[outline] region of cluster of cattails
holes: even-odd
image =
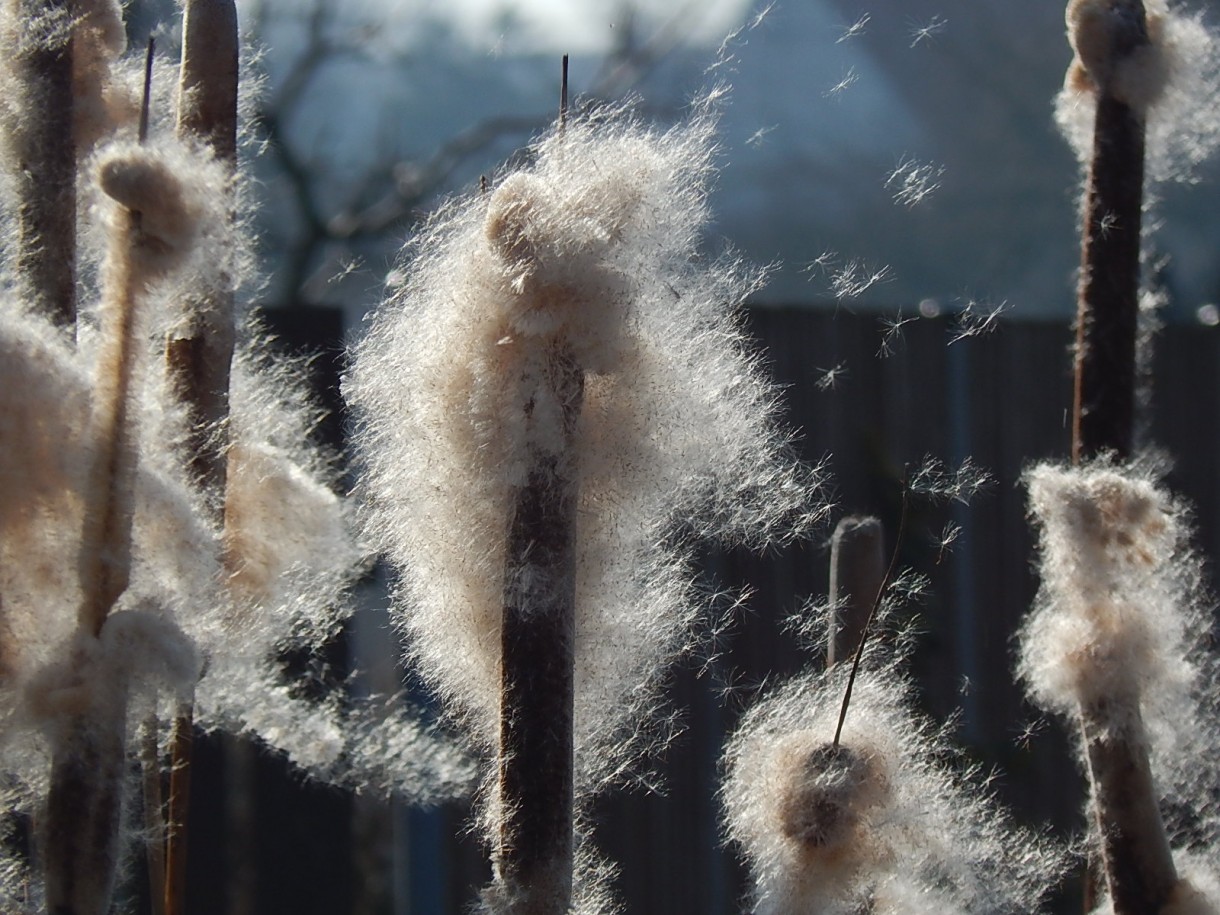
[[[1213,109],[1220,78],[1220,48],[1199,19],[1158,0],[1072,0],[1066,18],[1075,55],[1056,108],[1060,124],[1085,167],[1071,467],[1043,464],[1026,473],[1032,514],[1040,533],[1040,596],[1020,635],[1020,673],[1032,701],[1064,718],[1078,730],[1080,761],[1089,779],[1089,854],[1098,909],[1124,915],[1140,912],[1215,912],[1220,905],[1216,851],[1215,779],[1210,773],[1216,749],[1217,656],[1210,644],[1207,604],[1199,561],[1188,548],[1188,513],[1166,491],[1149,459],[1141,456],[1139,371],[1156,296],[1139,285],[1149,183],[1190,177],[1190,169],[1211,152],[1220,138]]]
[[[471,752],[466,756],[414,721],[348,713],[340,699],[299,700],[273,661],[283,644],[322,645],[345,621],[345,591],[366,561],[338,489],[335,459],[309,444],[313,416],[293,367],[273,357],[237,307],[243,278],[236,15],[231,0],[189,0],[179,77],[161,57],[125,55],[121,10],[112,1],[9,0],[4,17],[6,267],[0,326],[0,780],[7,808],[35,822],[28,842],[9,841],[1,875],[4,911],[99,915],[109,910],[125,839],[133,836],[129,761],[142,746],[146,841],[166,912],[180,911],[181,776],[194,725],[250,732],[315,774],[435,796],[480,785],[481,815],[496,874],[481,903],[489,913],[555,915],[615,908],[585,815],[596,793],[627,779],[664,738],[663,681],[668,664],[698,642],[708,611],[695,575],[695,547],[708,539],[755,548],[806,536],[824,513],[818,471],[800,463],[738,314],[762,274],[699,249],[714,163],[715,107],[708,101],[668,132],[645,127],[627,106],[567,112],[518,165],[441,208],[408,246],[395,285],[356,350],[343,390],[357,414],[364,532],[396,569],[395,611],[413,663]],[[1199,565],[1186,548],[1184,513],[1131,461],[1145,140],[1155,175],[1197,161],[1216,133],[1212,118],[1177,127],[1216,75],[1215,47],[1198,20],[1140,0],[1072,0],[1067,15],[1075,56],[1058,114],[1089,163],[1078,366],[1075,468],[1039,467],[1027,477],[1042,538],[1043,594],[1022,635],[1021,674],[1037,702],[1078,721],[1093,788],[1094,844],[1107,881],[1103,904],[1117,913],[1217,911],[1216,814],[1196,799],[1215,796],[1216,664],[1207,652]],[[749,710],[725,751],[725,829],[751,865],[758,913],[1033,911],[1067,868],[1065,849],[1012,824],[914,705],[904,636],[863,642],[853,661],[793,678]],[[172,755],[174,774],[166,813],[159,786]]]
[[[192,724],[251,733],[308,769],[335,775],[459,788],[469,779],[459,753],[442,748],[422,728],[404,723],[387,739],[372,715],[361,715],[355,735],[337,703],[310,704],[292,694],[275,659],[290,644],[319,645],[335,634],[350,606],[344,594],[366,562],[339,491],[337,461],[310,442],[317,417],[298,369],[270,355],[264,338],[235,305],[249,271],[239,214],[241,189],[237,171],[239,47],[235,9],[225,0],[187,3],[181,68],[153,54],[127,54],[119,4],[16,0],[4,7],[5,290],[0,305],[0,762],[9,814],[32,818],[30,838],[6,842],[4,911],[108,912],[125,843],[140,834],[148,843],[157,904],[179,912],[185,774]],[[138,755],[145,768],[143,799],[133,796],[128,762]],[[135,811],[143,805],[150,832],[136,829]],[[173,756],[169,797],[161,790]]]

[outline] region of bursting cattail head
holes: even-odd
[[[1042,589],[1038,604],[1021,632],[1021,674],[1041,704],[1067,714],[1079,703],[1091,703],[1109,696],[1139,697],[1150,685],[1175,679],[1174,666],[1183,653],[1187,620],[1179,606],[1185,583],[1174,571],[1175,556],[1184,543],[1180,511],[1147,476],[1104,465],[1075,470],[1042,464],[1027,475],[1031,510],[1039,525]]]
[[[358,413],[368,528],[400,574],[399,617],[419,669],[485,749],[495,744],[499,713],[500,621],[511,494],[527,479],[530,447],[553,453],[562,439],[538,440],[556,406],[534,398],[550,347],[565,350],[584,373],[583,405],[569,461],[577,495],[576,730],[578,784],[587,787],[623,774],[625,762],[651,741],[645,711],[654,705],[661,663],[687,644],[699,608],[689,554],[696,537],[710,536],[755,546],[804,533],[817,516],[813,471],[796,464],[778,420],[777,398],[742,330],[735,311],[760,278],[730,258],[708,261],[697,253],[712,166],[712,121],[704,115],[664,133],[645,128],[623,109],[601,109],[576,117],[533,147],[531,163],[501,177],[490,192],[449,202],[408,247],[403,283],[394,289],[357,350],[344,392]]]
[[[1142,0],[1072,0],[1067,7],[1066,18],[1069,41],[1075,54],[1067,78],[1069,85],[1080,91],[1109,94],[1142,111],[1155,102],[1162,92],[1167,75],[1163,36],[1164,18],[1161,11],[1153,8],[1146,12]]]
[[[1165,490],[1153,468],[1099,463],[1081,467],[1037,466],[1026,474],[1031,510],[1039,529],[1040,592],[1019,636],[1019,673],[1033,701],[1074,721],[1079,707],[1087,707],[1109,733],[1126,734],[1128,708],[1140,711],[1152,776],[1179,872],[1198,892],[1182,887],[1180,899],[1217,898],[1214,873],[1207,864],[1220,846],[1220,812],[1209,799],[1220,797],[1220,780],[1213,762],[1220,752],[1220,665],[1212,634],[1214,601],[1203,585],[1202,562],[1189,546],[1190,526],[1187,510]]]
[[[874,912],[1030,912],[1062,873],[1065,860],[1062,850],[1010,824],[978,782],[978,774],[950,751],[945,733],[911,710],[912,686],[901,669],[902,657],[872,646],[866,652],[838,746],[832,743],[850,665],[840,664],[823,673],[798,676],[747,711],[725,750],[722,793],[728,838],[743,850],[755,879],[756,911],[762,915],[856,912],[864,905]]]
[[[185,147],[169,140],[153,144],[113,144],[100,153],[96,168],[97,184],[102,193],[116,204],[119,210],[138,215],[139,235],[132,254],[150,274],[150,279],[187,265],[190,260],[200,256],[199,244],[209,231],[214,233],[223,222],[219,208],[223,196],[215,194],[226,186],[226,178]]]
[[[1215,113],[1220,93],[1220,46],[1202,18],[1164,0],[1143,0],[1145,28],[1140,29],[1134,0],[1072,0],[1067,9],[1068,36],[1075,55],[1055,104],[1055,121],[1083,164],[1092,158],[1094,121],[1098,94],[1102,92],[1130,106],[1147,123],[1147,174],[1154,183],[1172,180],[1190,181],[1194,171],[1220,144],[1220,120]]]

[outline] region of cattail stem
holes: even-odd
[[[91,425],[98,451],[87,489],[79,567],[83,599],[78,615],[83,637],[96,639],[129,578],[137,453],[133,403],[139,350],[137,310],[142,289],[133,261],[133,249],[142,243],[139,213],[128,212],[121,221],[106,294],[109,299],[102,335],[95,402]],[[114,683],[84,683],[77,687],[90,693],[90,709],[63,722],[53,749],[45,828],[48,906],[51,915],[103,915],[108,909],[119,859],[121,816],[126,754],[126,698]],[[73,667],[88,671],[86,659]]]
[[[194,137],[204,141],[219,160],[236,165],[237,156],[237,98],[239,75],[239,37],[237,13],[233,0],[190,0],[185,4],[183,26],[183,56],[180,70],[178,126],[179,135]]]
[[[839,521],[832,536],[830,566],[829,595],[831,610],[827,655],[827,667],[852,657],[863,638],[868,620],[882,588],[886,570],[882,526],[879,519],[869,516],[848,516]]]
[[[189,801],[191,778],[191,760],[193,745],[193,702],[187,700],[179,705],[171,737],[171,762],[169,804],[169,815],[166,832],[166,849],[163,915],[182,915],[185,911]]]
[[[61,723],[62,730],[53,752],[50,787],[43,829],[47,906],[49,915],[107,915],[115,883],[120,856],[123,791],[126,774],[126,695],[110,695],[113,684],[100,684],[100,694],[92,696],[88,710]]]
[[[1141,220],[1143,201],[1145,131],[1144,114],[1114,94],[1111,77],[1119,62],[1149,43],[1145,13],[1141,0],[1122,0],[1111,9],[1110,57],[1106,72],[1093,74],[1097,97],[1094,143],[1084,202],[1081,277],[1079,285],[1074,387],[1072,455],[1075,465],[1108,453],[1123,461],[1134,451]],[[1081,704],[1080,722],[1092,791],[1092,805],[1112,908],[1117,915],[1158,912],[1167,900],[1177,877],[1151,774],[1138,693]]]
[[[499,777],[500,828],[495,855],[496,873],[508,912],[520,915],[565,915],[571,903],[574,832],[573,702],[574,690],[576,483],[572,447],[583,399],[584,373],[569,353],[552,349],[537,395],[560,404],[563,448],[556,454],[532,447],[527,480],[516,496],[510,522],[502,620],[501,713]],[[527,423],[533,421],[533,399],[526,407]]]
[[[224,425],[228,415],[229,380],[234,347],[234,302],[231,277],[223,271],[208,288],[198,290],[196,300],[190,303],[193,324],[189,335],[168,341],[167,360],[178,395],[190,413],[192,465],[217,514],[217,523],[223,522],[223,496],[226,482]],[[237,164],[238,70],[239,43],[236,10],[232,0],[189,0],[184,11],[183,56],[180,75],[178,123],[178,135],[200,139],[234,172]]]
[[[235,346],[233,278],[222,269],[211,285],[198,291],[196,300],[189,303],[193,322],[189,335],[168,340],[166,355],[171,382],[188,413],[191,465],[219,524],[223,527],[227,468],[229,396],[231,366]],[[179,136],[199,138],[234,173],[237,167],[239,39],[237,15],[234,0],[187,0],[184,10],[177,127]],[[185,911],[187,845],[190,796],[190,772],[193,743],[193,704],[188,702],[180,705],[171,737],[171,784],[168,811],[164,905],[165,915],[180,915]]]
[[[80,558],[80,576],[83,599],[79,617],[82,629],[97,637],[113,605],[127,587],[130,573],[132,526],[137,455],[135,423],[136,403],[135,380],[142,342],[139,338],[137,313],[144,286],[131,252],[143,243],[139,213],[126,213],[114,244],[124,250],[112,257],[106,295],[109,300],[103,320],[103,340],[99,354],[95,401],[91,424],[98,451],[88,484]]]
[[[76,320],[76,150],[73,135],[73,61],[71,24],[76,14],[76,4],[70,0],[10,0],[16,7],[16,21],[52,23],[53,40],[18,40],[16,53],[10,65],[15,77],[12,88],[19,96],[10,103],[23,115],[10,129],[16,160],[17,189],[15,267],[26,300],[61,326],[72,328]]]
[[[161,762],[158,738],[158,721],[156,715],[151,715],[145,722],[143,727],[141,760],[145,830],[147,834],[147,844],[146,857],[148,874],[151,915],[164,915],[165,879],[165,829],[161,775]]]
[[[1094,818],[1101,837],[1101,852],[1114,915],[1160,912],[1178,880],[1151,773],[1138,696],[1119,696],[1081,706],[1081,725],[1086,747],[1089,776],[1093,789]]]
[[[150,245],[139,210],[125,209],[114,223],[103,291],[102,324],[89,436],[97,449],[86,485],[78,569],[82,598],[77,618],[81,636],[94,646],[114,606],[129,584],[138,454],[139,366],[142,347],[140,312],[149,278],[141,262]],[[76,687],[88,697],[88,709],[61,723],[61,730],[54,741],[45,830],[47,835],[46,877],[50,915],[103,915],[107,911],[119,861],[120,831],[126,761],[126,686],[116,682],[85,682],[102,674],[81,649],[72,667]]]
[[[1077,463],[1107,451],[1124,460],[1132,453],[1136,396],[1136,348],[1139,305],[1139,269],[1144,170],[1145,130],[1143,114],[1112,94],[1104,81],[1098,88],[1093,152],[1085,194],[1076,334],[1073,416],[1073,460]],[[1142,4],[1137,0],[1127,0],[1133,9],[1129,19],[1134,34],[1127,36],[1127,54],[1148,40]]]

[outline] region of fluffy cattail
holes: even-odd
[[[573,794],[579,799],[623,773],[650,741],[649,719],[663,664],[689,642],[699,609],[691,582],[691,544],[705,535],[754,545],[803,533],[813,519],[813,473],[795,463],[776,419],[775,391],[762,376],[734,313],[758,278],[730,260],[703,262],[697,253],[711,168],[711,119],[703,115],[665,134],[647,130],[619,109],[574,118],[535,146],[531,164],[501,177],[489,193],[452,201],[409,247],[404,276],[358,349],[344,392],[359,413],[369,527],[401,576],[400,619],[418,668],[484,752],[499,748],[499,782],[486,811],[496,844],[497,882],[484,901],[494,912],[567,912],[572,887]],[[578,900],[596,895],[577,878]]]
[[[723,797],[728,837],[743,850],[756,882],[755,910],[761,915],[872,912],[1030,912],[1063,872],[1064,855],[1051,844],[1010,824],[977,782],[979,773],[953,760],[944,734],[911,710],[911,684],[900,668],[902,657],[887,657],[882,649],[868,648],[838,746],[832,743],[850,665],[838,664],[825,673],[799,676],[747,711],[725,751]]]
[[[1220,48],[1198,14],[1186,13],[1181,4],[1167,0],[1145,0],[1141,5],[1129,0],[1072,0],[1067,9],[1068,34],[1075,56],[1056,104],[1056,122],[1083,163],[1092,157],[1095,116],[1099,94],[1109,95],[1132,108],[1146,124],[1148,177],[1154,182],[1190,179],[1194,171],[1220,143],[1220,122],[1214,114],[1220,92]],[[1143,5],[1146,39],[1138,39],[1139,28],[1134,6]]]
[[[498,716],[501,593],[510,501],[527,474],[527,415],[541,448],[559,448],[543,431],[557,420],[556,403],[531,399],[536,340],[559,339],[585,373],[583,403],[572,456],[577,489],[576,741],[582,785],[597,784],[624,763],[618,745],[652,700],[658,665],[685,641],[693,608],[686,546],[691,536],[718,535],[750,544],[799,533],[809,525],[811,474],[792,463],[776,418],[776,401],[741,331],[734,310],[758,279],[733,261],[703,262],[695,254],[711,167],[711,122],[703,117],[663,135],[644,129],[622,111],[604,111],[571,121],[535,147],[533,164],[500,180],[493,193],[450,202],[408,248],[404,277],[359,347],[344,391],[359,414],[369,529],[400,571],[403,624],[421,672],[466,720],[480,745],[494,745]]]
[[[1185,512],[1145,470],[1100,464],[1069,469],[1042,464],[1027,475],[1032,512],[1039,525],[1042,591],[1022,631],[1020,672],[1032,697],[1042,706],[1070,718],[1079,718],[1085,733],[1084,761],[1094,777],[1093,812],[1106,831],[1103,837],[1112,893],[1158,899],[1185,912],[1204,898],[1215,912],[1215,868],[1208,863],[1220,841],[1220,820],[1210,801],[1220,786],[1211,763],[1220,747],[1214,722],[1220,703],[1217,659],[1209,643],[1209,609],[1200,581],[1200,563],[1187,546],[1189,531]],[[1147,763],[1110,774],[1106,762],[1120,753]],[[1133,855],[1133,863],[1111,867],[1111,856]],[[1122,781],[1140,779],[1141,791]],[[1156,837],[1167,852],[1156,853]],[[1173,860],[1158,860],[1171,849]]]

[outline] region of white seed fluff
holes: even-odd
[[[702,262],[695,247],[707,219],[706,194],[712,168],[712,122],[701,117],[663,134],[643,128],[623,111],[609,110],[574,119],[533,148],[533,163],[500,178],[492,192],[452,201],[408,247],[404,284],[392,292],[357,351],[344,391],[359,415],[370,533],[387,552],[400,577],[399,616],[419,671],[471,727],[476,743],[490,750],[498,727],[500,626],[509,506],[526,473],[526,376],[540,346],[559,342],[585,371],[584,401],[577,433],[576,732],[578,784],[588,787],[615,773],[629,754],[627,738],[652,704],[660,664],[683,646],[696,612],[689,553],[694,537],[713,535],[754,545],[803,532],[810,524],[812,473],[794,464],[777,421],[776,390],[765,380],[740,327],[737,309],[758,278],[732,261]]]
[[[980,772],[954,760],[944,733],[912,711],[912,687],[897,658],[870,647],[855,685],[838,749],[831,747],[850,664],[796,677],[747,711],[725,751],[722,794],[728,838],[742,849],[755,879],[755,910],[760,915],[810,915],[814,913],[893,912],[1031,912],[1063,872],[1065,858],[1060,848],[1010,823],[978,783]]]
[[[1201,17],[1165,0],[1144,0],[1150,44],[1126,56],[1117,55],[1113,47],[1114,18],[1121,16],[1112,0],[1074,0],[1068,7],[1068,31],[1076,55],[1056,102],[1055,121],[1083,164],[1092,159],[1096,94],[1100,86],[1141,113],[1147,124],[1147,174],[1152,181],[1191,181],[1195,170],[1220,144],[1220,117],[1216,115],[1220,91],[1220,45]]]
[[[1220,849],[1220,812],[1210,800],[1220,794],[1220,780],[1214,762],[1220,752],[1220,670],[1210,631],[1213,603],[1202,584],[1202,563],[1189,547],[1190,527],[1186,510],[1166,492],[1150,469],[1099,464],[1075,469],[1042,464],[1026,474],[1031,510],[1040,530],[1039,568],[1042,584],[1038,599],[1021,632],[1019,672],[1032,699],[1043,707],[1074,719],[1078,705],[1115,697],[1127,700],[1106,704],[1120,714],[1131,703],[1138,704],[1148,736],[1150,765],[1179,872],[1196,890],[1181,889],[1182,912],[1202,898],[1217,899],[1216,851]]]

